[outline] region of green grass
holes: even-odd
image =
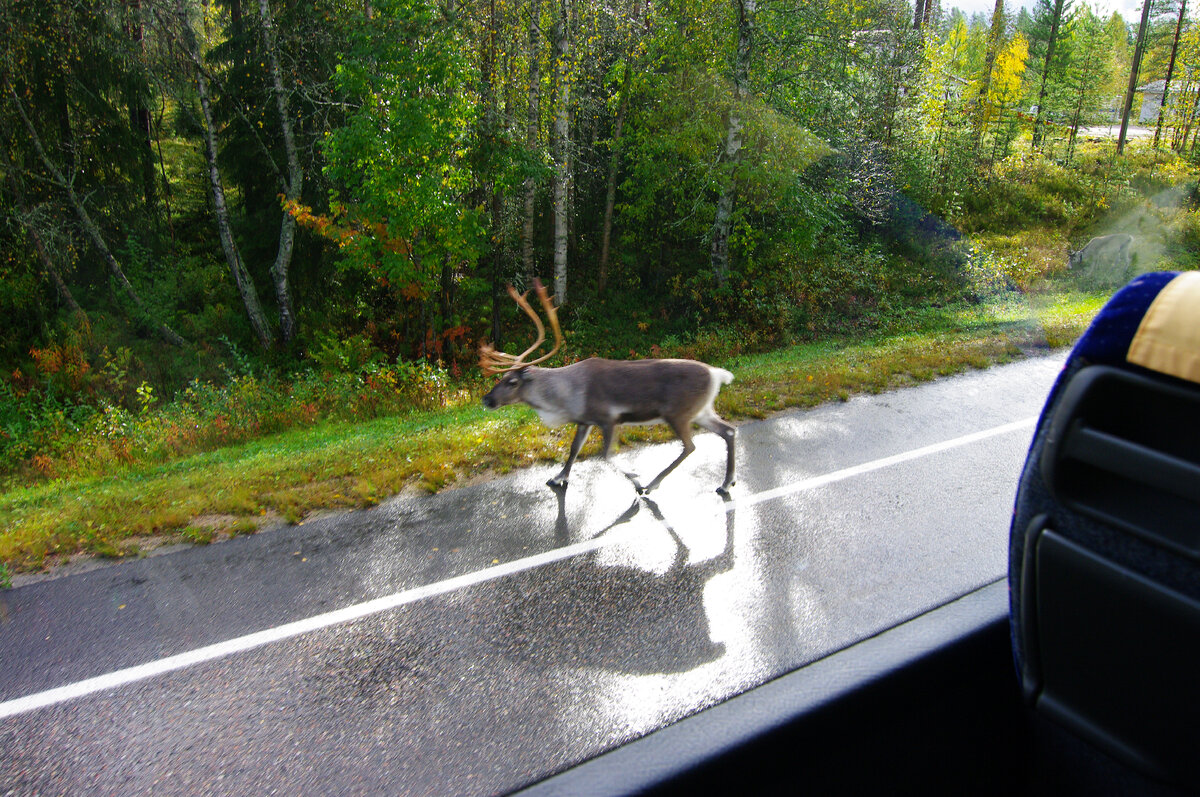
[[[485,413],[474,396],[461,406],[357,422],[323,423],[160,464],[117,467],[102,476],[66,478],[10,489],[0,495],[0,574],[46,568],[76,555],[115,557],[135,555],[164,540],[206,544],[221,537],[252,532],[267,521],[299,522],[316,510],[367,507],[404,490],[434,492],[467,478],[564,458],[572,434],[544,428],[526,407]],[[1014,298],[985,304],[925,310],[897,320],[875,338],[811,343],[723,362],[737,377],[720,395],[716,410],[732,420],[761,418],[775,412],[925,382],[936,377],[1016,359],[1029,352],[1070,345],[1102,305],[1104,296],[1079,294],[1056,294],[1027,300]],[[625,440],[667,440],[671,435],[664,427],[637,427],[623,434]],[[600,441],[593,439],[584,454],[597,452]]]

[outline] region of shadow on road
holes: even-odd
[[[602,551],[498,582],[500,612],[491,618],[477,618],[479,634],[489,646],[512,660],[545,665],[591,666],[632,674],[684,672],[723,656],[725,644],[712,642],[709,620],[705,610],[704,591],[710,579],[733,568],[734,512],[726,513],[725,544],[720,554],[700,562],[689,562],[690,550],[653,500],[639,496],[618,518],[594,536],[616,533],[649,512],[648,533],[663,533],[670,538],[674,553],[665,572],[652,572],[640,566],[608,563]],[[558,491],[559,510],[555,523],[556,537],[563,542],[571,539],[564,492]]]

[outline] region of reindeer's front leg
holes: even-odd
[[[565,489],[568,483],[570,470],[592,427],[592,424],[579,423],[572,443],[568,457],[561,471],[546,483],[549,487],[559,489]]]
[[[600,426],[603,437],[602,455],[604,460],[631,482],[640,495],[644,490],[636,474],[624,470],[615,465],[610,458],[610,454],[613,446],[617,438],[617,431],[619,427],[614,423],[602,423]]]
[[[680,455],[661,472],[647,485],[638,488],[639,494],[645,494],[656,488],[663,479],[669,474],[696,449],[691,437],[690,421],[681,424],[668,418],[667,422],[683,444],[684,448]]]

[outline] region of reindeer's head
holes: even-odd
[[[497,351],[488,342],[480,345],[480,366],[485,374],[504,374],[503,378],[482,399],[484,406],[490,409],[522,401],[521,393],[530,376],[529,367],[552,357],[561,347],[563,341],[555,308],[540,280],[534,278],[534,288],[550,322],[556,341],[550,352],[534,360],[526,361],[526,357],[536,350],[545,341],[545,326],[526,299],[527,294],[520,294],[510,285],[508,289],[509,294],[534,322],[538,333],[535,342],[519,356]]]
[[[1076,268],[1082,261],[1083,247],[1079,250],[1073,250],[1067,247],[1068,263],[1068,268]]]
[[[523,367],[507,373],[482,399],[484,406],[489,409],[493,409],[522,401],[522,391],[528,380],[528,372]]]

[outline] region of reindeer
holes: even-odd
[[[1119,269],[1119,273],[1124,274],[1131,264],[1131,250],[1134,239],[1130,234],[1118,233],[1093,238],[1079,250],[1068,250],[1068,260],[1069,268],[1077,268],[1082,265],[1095,265]]]
[[[488,409],[523,402],[533,407],[545,425],[577,424],[574,437],[563,469],[546,483],[553,489],[566,489],[572,465],[593,426],[599,426],[603,439],[603,459],[608,460],[618,424],[666,423],[683,444],[683,452],[645,487],[631,474],[626,473],[640,495],[651,491],[695,449],[690,426],[694,423],[721,436],[726,442],[726,472],[718,492],[725,495],[734,483],[736,428],[716,415],[712,405],[721,386],[733,380],[731,372],[696,361],[673,359],[622,361],[592,358],[558,368],[536,367],[559,351],[563,342],[555,309],[539,279],[533,285],[553,329],[555,342],[550,352],[534,360],[525,361],[545,340],[545,327],[522,293],[509,286],[509,295],[533,319],[538,333],[534,344],[519,356],[497,351],[487,342],[480,346],[480,365],[485,374],[504,374],[500,380],[481,400]]]

